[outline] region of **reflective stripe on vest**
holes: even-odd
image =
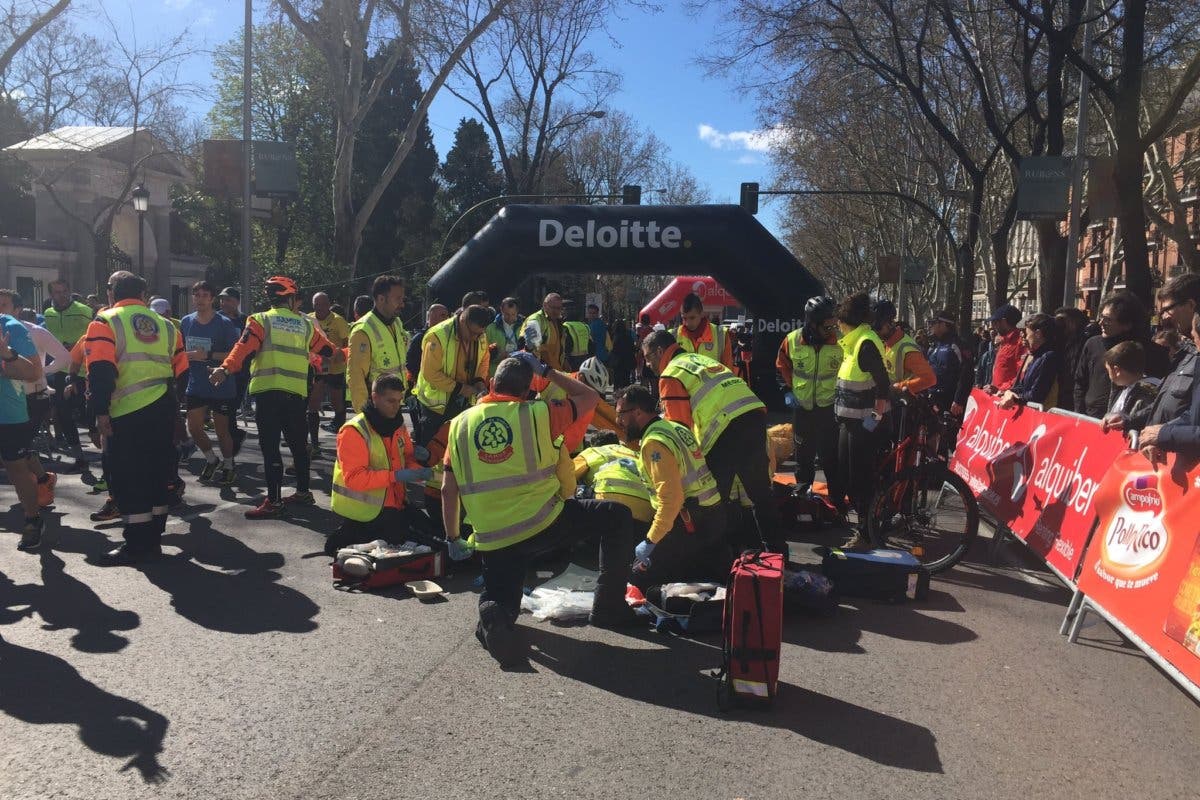
[[[689,394],[693,418],[693,429],[700,442],[702,452],[707,454],[732,420],[748,411],[766,408],[744,381],[718,362],[703,355],[691,353],[677,353],[663,369],[662,377],[678,379]]]
[[[372,387],[376,379],[382,375],[397,375],[404,381],[407,389],[407,378],[405,370],[405,357],[409,337],[398,317],[394,319],[391,326],[385,326],[374,312],[369,312],[353,325],[351,336],[357,330],[364,330],[371,343],[371,362],[368,375],[368,386]]]
[[[423,337],[433,336],[437,339],[442,350],[442,365],[441,372],[454,381],[458,368],[459,342],[456,329],[457,317],[453,316],[428,330]],[[444,414],[451,393],[436,388],[426,380],[419,372],[415,389],[416,398],[425,406],[439,414]],[[475,343],[477,364],[487,345],[486,337],[482,337]]]
[[[272,390],[281,390],[304,397],[308,394],[309,345],[313,336],[313,323],[311,319],[285,308],[278,307],[250,316],[256,319],[263,329],[263,341],[251,364],[249,392],[255,394]]]
[[[724,327],[711,323],[703,323],[708,326],[709,334],[707,341],[694,342],[689,336],[684,325],[680,325],[674,332],[675,338],[681,349],[687,352],[700,353],[720,362],[724,352],[725,332]]]
[[[826,408],[833,404],[836,392],[836,378],[843,356],[842,348],[836,344],[825,344],[814,346],[802,343],[802,330],[796,329],[789,334],[788,349],[792,365],[792,391],[802,409],[811,410],[815,407]]]
[[[146,407],[166,394],[168,385],[174,376],[173,359],[176,341],[176,331],[171,322],[142,304],[108,308],[98,315],[108,322],[113,332],[118,373],[116,384],[110,400],[110,416],[120,417]]]
[[[703,507],[711,506],[720,501],[718,488],[714,478],[708,468],[691,430],[678,423],[659,419],[649,425],[642,435],[642,442],[655,441],[662,443],[672,452],[679,466],[685,499],[694,499]],[[647,487],[653,484],[643,460],[639,458],[639,470]],[[651,505],[657,510],[659,504],[657,494],[650,494]]]
[[[919,345],[909,335],[905,334],[892,346],[884,348],[884,362],[890,378],[893,383],[901,382],[912,376],[904,368],[904,360],[908,353],[921,351]]]
[[[495,402],[472,407],[452,420],[449,439],[452,464],[459,488],[461,502],[474,529],[472,539],[480,551],[496,550],[516,544],[541,532],[556,519],[563,506],[556,469],[560,452],[551,439],[549,407],[542,403]]]
[[[875,345],[882,357],[884,348],[881,340],[869,325],[863,324],[844,336],[841,341],[844,357],[838,373],[835,406],[835,413],[842,418],[853,419],[865,419],[873,410],[876,398],[876,385],[872,376],[858,367],[858,357],[863,343],[869,341]]]
[[[331,510],[340,516],[354,521],[367,522],[376,518],[383,507],[388,489],[384,487],[367,491],[360,491],[349,488],[345,483],[341,459],[335,462],[332,484],[331,499]],[[364,439],[368,447],[370,469],[380,471],[391,469],[385,440],[371,428],[364,415],[360,414],[345,423],[351,428],[357,431]]]

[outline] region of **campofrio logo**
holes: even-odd
[[[1119,581],[1139,587],[1157,571],[1168,549],[1169,535],[1161,519],[1164,509],[1162,497],[1157,488],[1157,476],[1151,475],[1134,476],[1122,486],[1119,505],[1101,541],[1101,559],[1105,570]]]

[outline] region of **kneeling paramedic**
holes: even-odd
[[[406,483],[428,480],[433,471],[419,464],[416,451],[405,425],[402,413],[406,389],[403,379],[396,375],[384,374],[375,379],[370,397],[359,414],[355,416],[339,431],[331,494],[331,509],[344,521],[326,541],[325,552],[332,557],[340,547],[381,539],[397,545],[410,540],[438,549],[444,544],[425,515],[407,504]],[[450,545],[450,556],[458,561],[471,554],[463,543],[456,541]]]
[[[578,487],[576,497],[582,499],[610,500],[625,506],[630,510],[629,539],[633,543],[644,538],[654,518],[650,490],[641,477],[638,451],[636,441],[627,444],[608,444],[592,446],[581,451],[573,460]]]
[[[591,413],[599,397],[590,387],[542,364],[533,354],[519,353],[498,365],[491,392],[451,421],[442,490],[443,523],[448,541],[460,539],[459,499],[473,528],[471,539],[481,556],[484,589],[480,599],[477,637],[502,667],[517,666],[526,656],[515,627],[527,567],[532,558],[584,540],[600,539],[599,574],[590,621],[600,627],[621,627],[639,622],[623,598],[629,573],[627,527],[630,516],[628,508],[615,502],[573,499],[575,485],[573,465],[560,444],[564,433],[580,414]],[[566,391],[566,400],[526,401],[534,372],[547,377]]]
[[[732,553],[726,538],[726,516],[715,480],[706,465],[698,443],[689,427],[659,418],[653,396],[644,387],[630,386],[617,399],[617,414],[625,428],[627,440],[640,440],[640,469],[644,483],[649,487],[654,518],[644,538],[635,548],[631,583],[641,589],[676,581],[726,581],[732,561]]]

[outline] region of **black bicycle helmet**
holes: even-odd
[[[836,303],[831,297],[825,296],[814,296],[807,301],[804,310],[804,319],[806,324],[815,325],[834,316],[836,309]]]
[[[882,299],[875,302],[872,306],[872,311],[875,327],[884,322],[895,322],[897,315],[896,305],[887,299]]]

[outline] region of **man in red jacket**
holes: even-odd
[[[991,379],[986,388],[991,393],[999,394],[1011,388],[1016,380],[1027,351],[1020,332],[1017,327],[1022,317],[1020,310],[1008,303],[997,308],[990,318],[993,331],[1002,338],[996,352]]]

